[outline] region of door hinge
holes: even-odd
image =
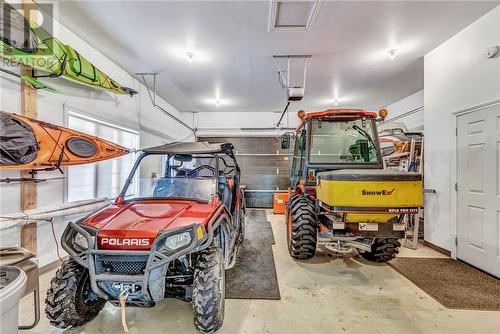
[[[458,239],[459,238],[455,237],[455,246],[458,246]]]
[[[455,191],[458,191],[458,183],[455,183]]]
[[[458,138],[458,128],[456,128],[455,134]]]

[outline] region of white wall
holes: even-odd
[[[246,130],[244,131],[238,130],[242,128],[274,128],[278,121],[281,114],[280,112],[264,112],[199,112],[194,114],[194,125],[198,130],[198,136],[269,136],[278,135],[284,131],[266,130],[253,131]],[[299,123],[296,110],[292,109],[282,119],[281,127],[288,127],[295,128]],[[184,117],[189,124],[193,124],[192,113],[184,112]]]
[[[191,132],[184,128],[152,106],[145,87],[130,75],[66,28],[56,23],[54,35],[74,48],[100,69],[122,85],[133,88],[140,93],[133,97],[113,94],[102,91],[93,91],[78,85],[71,84],[72,88],[55,85],[63,94],[39,91],[38,104],[38,118],[59,125],[64,125],[63,105],[67,108],[116,124],[124,126],[139,131],[141,147],[158,145],[168,141],[181,140],[188,141],[192,140]],[[17,79],[1,73],[0,78],[0,109],[4,111],[20,113],[20,85]],[[38,208],[64,202],[64,180],[42,182],[38,186]],[[57,258],[49,223],[39,223],[38,228],[38,255],[42,266],[51,262]],[[0,211],[3,214],[20,211],[20,184],[0,184]],[[0,244],[19,244],[19,228],[0,232]],[[58,240],[68,220],[78,217],[63,217],[55,220],[55,226]],[[174,115],[180,117],[180,112],[161,98],[157,98],[157,103]],[[41,172],[37,177],[57,177],[61,175],[57,172]],[[18,177],[19,173],[14,171],[10,172],[2,171],[1,177]]]
[[[421,90],[389,105],[384,107],[389,113],[386,120],[380,128],[387,126],[394,122],[403,122],[409,131],[423,131],[424,125],[424,112],[423,108],[424,104],[424,90]],[[416,112],[409,113],[409,112],[414,111]]]
[[[456,200],[454,186],[456,171],[456,162],[455,158],[456,142],[455,134],[456,120],[454,113],[495,100],[500,98],[500,57],[486,59],[482,54],[489,47],[500,44],[500,5],[432,51],[424,57],[425,76],[425,109],[424,122],[426,139],[425,146],[425,188],[436,189],[437,194],[427,194],[425,198],[425,240],[451,251],[455,254],[454,240],[456,232],[456,222],[454,216]]]
[[[223,135],[227,136],[264,135],[275,135],[281,133],[278,131],[241,131],[240,128],[273,128],[277,122],[280,116],[281,112],[230,112],[199,112],[194,114],[194,127],[197,127],[199,136]],[[404,122],[410,131],[423,131],[423,117],[424,91],[421,90],[413,94],[389,105],[384,107],[389,110],[389,115],[386,124],[389,124],[394,117],[399,122]],[[300,123],[298,117],[296,116],[297,112],[291,104],[288,114],[289,120],[286,114],[280,126],[295,128]],[[184,118],[188,124],[193,124],[193,113],[183,112]],[[419,112],[400,118],[401,114],[420,108]]]

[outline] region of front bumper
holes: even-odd
[[[107,250],[97,249],[97,236],[99,231],[95,228],[80,224],[70,222],[62,235],[61,244],[64,250],[77,262],[89,271],[90,281],[92,290],[101,297],[116,305],[118,304],[119,295],[123,286],[134,287],[127,300],[127,305],[131,306],[148,307],[153,306],[155,302],[164,298],[165,292],[165,281],[169,263],[189,253],[201,251],[209,246],[212,242],[214,231],[219,223],[220,219],[213,219],[208,225],[208,229],[202,239],[198,240],[196,230],[199,225],[194,225],[161,233],[155,240],[149,251]],[[162,248],[166,238],[172,235],[190,230],[192,243],[170,252]],[[87,241],[88,248],[82,247],[74,241],[78,233]]]

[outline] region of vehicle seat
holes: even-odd
[[[154,190],[153,195],[155,197],[171,197],[173,193],[177,196],[184,196],[187,194],[189,194],[192,189],[190,188],[186,178],[182,177],[178,177],[174,178],[161,178],[157,180]]]
[[[219,194],[221,198],[221,200],[228,209],[229,210],[231,209],[232,197],[232,192],[228,184],[228,181],[222,171],[220,171],[219,174]]]
[[[171,183],[169,179],[167,178],[161,178],[157,180],[153,193],[153,197],[166,197],[171,191]]]

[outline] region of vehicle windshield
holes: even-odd
[[[130,177],[131,182],[125,185],[122,195],[126,201],[139,199],[160,198],[171,198],[190,199],[202,201],[210,201],[216,194],[217,180],[215,176],[216,167],[215,164],[215,156],[211,155],[200,156],[186,155],[176,155],[150,154],[145,156],[139,161],[136,169]]]
[[[325,164],[348,164],[375,163],[379,161],[375,140],[373,119],[337,120],[325,120],[313,119],[311,123],[311,128],[310,163]]]

